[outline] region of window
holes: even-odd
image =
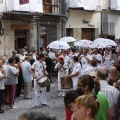
[[[73,28],[67,28],[66,31],[66,36],[73,36]]]
[[[52,0],[43,0],[43,9],[44,13],[52,13]]]

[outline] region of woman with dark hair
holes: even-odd
[[[64,101],[65,106],[66,120],[71,120],[71,119],[74,109],[76,106],[74,102],[76,98],[84,94],[83,93],[83,92],[79,90],[80,91],[73,90],[71,91],[69,91],[69,92],[65,94]]]
[[[105,95],[101,92],[98,90],[100,90],[100,86],[99,81],[93,81],[95,80],[91,77],[93,76],[88,75],[84,75],[80,77],[78,81],[78,89],[82,89],[82,91],[83,91],[85,95],[90,95],[92,96],[100,102],[100,106],[98,111],[97,114],[97,120],[111,120],[111,115],[110,104],[107,99]]]

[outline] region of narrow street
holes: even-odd
[[[51,90],[48,94],[47,92],[48,106],[38,108],[40,109],[46,113],[50,113],[55,115],[56,116],[58,120],[65,120],[64,106],[63,103],[64,105],[63,101],[63,97],[58,97],[57,85],[57,81],[55,81],[55,82],[51,84]],[[16,120],[18,115],[23,112],[27,110],[33,109],[34,108],[33,99],[29,100],[27,100],[23,99],[23,96],[20,97],[15,100],[15,108],[14,108],[10,110],[6,110],[4,114],[0,114],[0,120]],[[33,96],[33,91],[31,95]]]

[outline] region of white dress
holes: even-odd
[[[72,77],[73,87],[74,91],[75,90],[77,89],[78,79],[81,75],[81,66],[79,62],[75,64],[73,68],[73,70],[71,74],[71,75],[77,73],[75,72],[79,72],[78,76]]]
[[[111,58],[111,55],[107,55],[105,56],[104,57],[104,66],[106,66],[109,71],[110,67],[112,67],[113,66]]]
[[[88,53],[85,57],[82,57],[83,55],[81,55],[82,58],[81,59],[80,61],[82,66],[82,71],[81,72],[82,75],[84,74],[85,70],[89,66],[88,60],[87,59],[92,60],[91,56]],[[86,58],[88,58],[86,59]]]
[[[38,106],[43,104],[47,104],[46,93],[46,88],[41,88],[37,83],[35,78],[34,81],[34,98],[35,106]],[[33,63],[32,68],[33,70],[34,68],[35,75],[36,75],[38,79],[44,76],[44,68],[46,68],[46,63],[45,62],[39,63],[41,62],[37,61]]]

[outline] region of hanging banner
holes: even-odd
[[[21,11],[36,12],[43,13],[43,4],[42,0],[7,0],[7,10],[10,11]]]
[[[71,8],[84,8],[86,10],[96,10],[96,0],[68,0],[67,2],[67,6]]]
[[[29,0],[19,0],[20,5],[24,4],[28,4],[29,2]]]

